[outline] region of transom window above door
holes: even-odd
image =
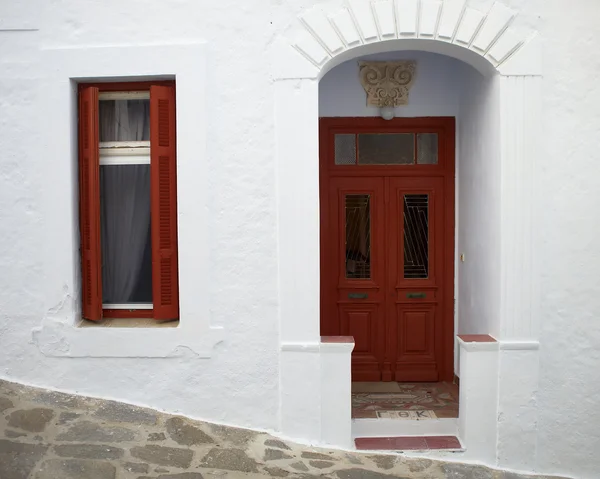
[[[353,165],[368,166],[383,165],[387,166],[418,165],[438,165],[438,134],[425,132],[421,133],[378,133],[340,133],[334,135],[335,165],[340,166],[349,166]]]

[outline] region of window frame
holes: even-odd
[[[79,107],[78,112],[79,169],[80,187],[79,196],[80,212],[82,295],[82,318],[95,321],[105,318],[151,318],[159,320],[179,320],[179,304],[177,234],[176,124],[175,80],[166,81],[79,83],[78,88]],[[147,92],[150,97],[150,171],[151,234],[152,240],[152,284],[153,296],[151,305],[132,304],[132,308],[117,309],[104,307],[102,295],[100,228],[99,170],[102,158],[110,155],[101,155],[101,144],[99,140],[99,94],[107,92]],[[91,167],[87,170],[83,168],[86,121],[82,104],[86,90],[96,92],[90,98],[94,103],[87,127],[92,128],[87,133],[93,144],[87,154],[92,160]],[[89,249],[85,250],[85,235],[89,224],[93,225],[93,237]],[[124,149],[119,155],[135,154]],[[93,259],[93,267],[88,266],[90,254]],[[165,307],[165,291],[168,295],[169,301]],[[160,246],[169,243],[167,251]],[[88,172],[88,178],[84,178],[84,171]],[[169,105],[166,110],[159,105]],[[164,264],[169,264],[166,272]]]

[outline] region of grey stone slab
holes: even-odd
[[[82,421],[72,425],[68,430],[58,435],[57,440],[62,441],[85,442],[118,442],[133,441],[136,437],[136,433],[132,430],[123,427],[109,426],[104,426],[88,421]]]
[[[289,472],[281,468],[277,467],[266,467],[265,466],[264,471],[268,473],[270,477],[285,477],[289,476]]]
[[[5,397],[0,397],[0,412],[2,412],[6,410],[14,407],[14,404],[9,398]]]
[[[116,475],[116,467],[105,461],[96,461],[77,459],[50,459],[43,462],[33,478],[38,479],[115,479]]]
[[[203,459],[201,465],[203,467],[244,472],[258,472],[257,463],[242,450],[233,448],[231,449],[226,449],[212,448]]]
[[[297,462],[290,464],[290,467],[294,469],[302,472],[306,472],[310,470],[309,469],[302,461],[297,461]]]
[[[291,448],[286,444],[283,441],[274,439],[266,439],[264,443],[265,446],[270,447],[282,449],[286,450],[290,450]]]
[[[26,399],[36,390],[34,388],[30,388],[17,383],[4,380],[0,380],[0,394],[7,396],[19,398]]]
[[[148,473],[149,469],[149,465],[144,463],[142,463],[124,462],[123,467],[126,471],[134,473],[144,473],[144,474]]]
[[[14,438],[23,437],[27,436],[27,434],[22,432],[14,431],[10,430],[6,430],[5,432],[5,436],[8,438]]]
[[[355,455],[351,454],[347,454],[346,453],[345,458],[349,463],[356,465],[361,465],[364,463]]]
[[[317,460],[310,460],[309,463],[312,467],[314,467],[318,469],[323,469],[331,467],[335,465],[335,463],[331,461]]]
[[[264,453],[264,460],[267,461],[292,458],[293,456],[290,455],[278,449],[266,449]]]
[[[66,412],[61,412],[59,416],[59,418],[57,424],[60,425],[66,424],[80,417],[81,415],[80,413]]]
[[[336,471],[337,477],[340,479],[411,479],[411,478],[404,476],[386,474],[374,471],[370,471],[365,469],[355,468],[347,469]]]
[[[32,394],[31,401],[41,404],[54,407],[69,409],[88,409],[99,401],[91,398],[53,391],[37,390],[33,390],[37,392]]]
[[[8,425],[15,428],[31,432],[42,432],[50,421],[54,416],[54,411],[46,408],[35,408],[31,409],[25,409],[12,412],[8,417]]]
[[[120,448],[108,445],[82,444],[66,444],[54,446],[54,451],[58,456],[87,459],[106,459],[110,460],[119,459],[124,456],[124,450]]]
[[[48,448],[46,445],[37,445],[25,444],[7,440],[0,439],[0,478],[5,479],[23,479],[28,477],[36,464],[43,456]]]
[[[147,441],[162,441],[166,440],[166,436],[165,434],[161,432],[162,433],[152,433],[148,434]]]
[[[150,463],[166,466],[172,466],[182,468],[187,468],[190,466],[193,456],[193,451],[188,449],[167,447],[156,445],[148,445],[141,447],[135,447],[130,450],[130,454],[134,457]]]
[[[412,472],[420,472],[424,471],[429,468],[434,464],[432,460],[426,459],[411,459],[407,461],[407,465],[411,473]]]
[[[381,469],[388,470],[394,467],[396,461],[396,457],[387,455],[388,456],[370,456],[370,459],[374,462],[377,467]],[[411,472],[413,472],[411,468]]]
[[[229,442],[237,446],[243,446],[255,439],[257,436],[265,434],[256,431],[238,428],[235,428],[214,424],[209,425],[211,432],[222,440]]]
[[[197,472],[185,472],[183,473],[169,474],[163,475],[159,475],[157,479],[204,479],[202,474],[201,474]]]
[[[191,424],[187,421],[179,417],[174,417],[166,420],[166,428],[169,435],[173,440],[179,444],[188,446],[202,444],[209,444],[214,443],[214,439],[199,428]]]
[[[136,424],[141,424],[152,425],[156,424],[157,418],[157,413],[149,409],[113,401],[103,401],[94,414],[93,416],[113,422],[124,422]]]
[[[307,459],[327,460],[331,460],[335,458],[330,455],[307,451],[303,452],[302,451],[301,457]]]
[[[452,463],[445,463],[440,466],[445,475],[446,479],[494,479],[494,472],[486,467],[466,464]]]

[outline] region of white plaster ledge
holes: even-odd
[[[316,342],[282,342],[280,347],[281,351],[288,352],[320,352],[320,343]]]
[[[458,337],[457,336],[457,340],[461,348],[468,352],[489,351],[499,351],[499,342],[467,342]]]
[[[354,347],[354,343],[320,343],[320,352],[324,353],[345,354],[349,354],[353,351]]]
[[[528,340],[530,341],[500,341],[500,350],[539,350],[540,345],[538,341]]]
[[[219,327],[200,328],[196,327],[158,328],[154,329],[136,328],[81,328],[46,318],[41,327],[32,330],[32,340],[42,354],[49,357],[92,358],[163,358],[188,356],[200,358],[210,358],[214,347],[223,340],[224,334],[223,328]]]

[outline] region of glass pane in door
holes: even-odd
[[[419,133],[417,136],[417,164],[438,164],[438,137],[437,133]]]
[[[371,255],[370,257],[371,238],[370,231],[371,229],[370,194],[352,194],[345,197],[345,277],[351,279],[370,279],[371,275]]]
[[[336,134],[334,138],[335,156],[335,165],[352,165],[356,164],[356,136],[353,134]]]
[[[428,212],[429,201],[428,194],[406,194],[404,197],[404,279],[428,279],[429,261],[428,255],[429,243]]]
[[[410,133],[368,133],[368,134],[358,134],[358,163],[361,165],[405,165],[414,164],[415,149],[414,134]]]

